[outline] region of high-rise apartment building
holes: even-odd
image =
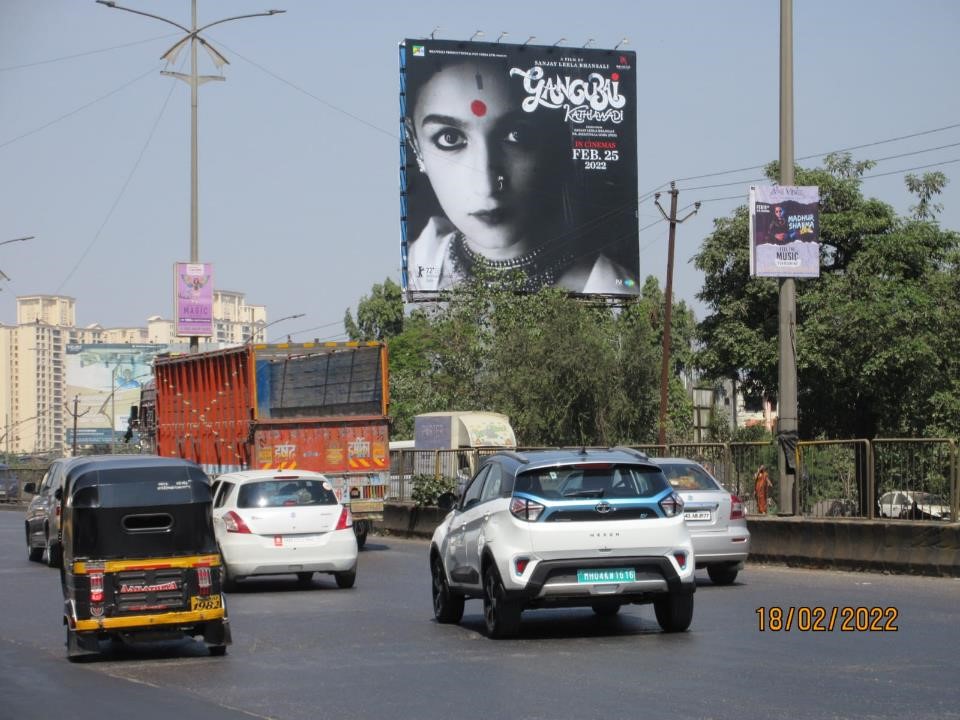
[[[190,338],[174,336],[174,322],[157,316],[149,317],[147,327],[105,328],[98,324],[76,327],[76,300],[71,297],[55,295],[33,295],[17,297],[17,325],[0,325],[0,451],[11,453],[35,453],[62,452],[66,443],[66,421],[70,419],[66,396],[65,357],[68,344],[156,344],[168,346],[187,345]],[[266,323],[266,308],[260,305],[246,305],[243,293],[215,290],[213,311],[215,336],[209,339],[212,346],[222,347],[250,342],[263,342]]]

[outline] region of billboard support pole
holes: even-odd
[[[796,443],[783,441],[796,438],[798,426],[797,376],[796,359],[796,290],[794,278],[782,278],[779,286],[778,391],[778,424],[779,515],[794,515],[795,457],[787,456]],[[792,186],[794,182],[793,72],[792,0],[780,0],[780,170],[780,186]]]
[[[671,181],[670,187],[671,204],[669,217],[659,203],[659,192],[654,195],[655,203],[663,216],[670,224],[668,246],[668,259],[664,303],[665,301],[662,353],[658,441],[658,445],[664,445],[666,441],[666,422],[668,399],[669,371],[671,342],[672,304],[672,288],[676,226],[697,213],[701,204],[698,200],[694,205],[694,209],[681,219],[677,218],[678,191],[675,181]]]

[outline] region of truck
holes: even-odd
[[[389,486],[388,355],[383,342],[309,343],[254,344],[200,353],[158,356],[154,365],[154,379],[142,406],[132,416],[143,445],[161,456],[185,458],[199,464],[211,476],[247,469],[310,470],[323,473],[331,482],[338,499],[351,508],[358,544],[363,547],[372,523],[383,518],[383,505]]]
[[[481,455],[503,449],[516,449],[517,445],[515,434],[508,417],[500,413],[484,411],[442,411],[416,415],[414,419],[414,441],[392,441],[392,475],[395,494],[405,497],[414,476],[430,476],[455,480],[458,495],[467,481],[476,472]]]

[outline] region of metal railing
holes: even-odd
[[[794,506],[796,515],[818,518],[956,520],[960,514],[960,463],[957,440],[951,439],[880,438],[873,439],[799,441],[797,445]],[[724,487],[743,501],[748,514],[757,515],[755,479],[759,466],[765,465],[774,488],[769,492],[767,514],[779,514],[778,448],[774,442],[734,442],[730,443],[673,443],[665,445],[631,445],[653,457],[684,457],[702,464]],[[448,450],[391,450],[391,481],[388,499],[410,501],[416,477],[448,479],[459,493],[478,467],[483,457],[499,451],[495,448]],[[545,448],[523,447],[518,452]]]

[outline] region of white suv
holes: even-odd
[[[690,536],[683,517],[683,501],[671,488],[661,469],[640,452],[625,448],[606,450],[548,450],[523,453],[500,452],[485,459],[454,508],[432,535],[430,558],[435,618],[442,623],[459,623],[466,598],[483,598],[486,629],[490,637],[508,637],[518,632],[523,609],[587,606],[601,616],[613,616],[623,604],[653,603],[659,625],[667,632],[685,631],[692,622],[695,562]]]

